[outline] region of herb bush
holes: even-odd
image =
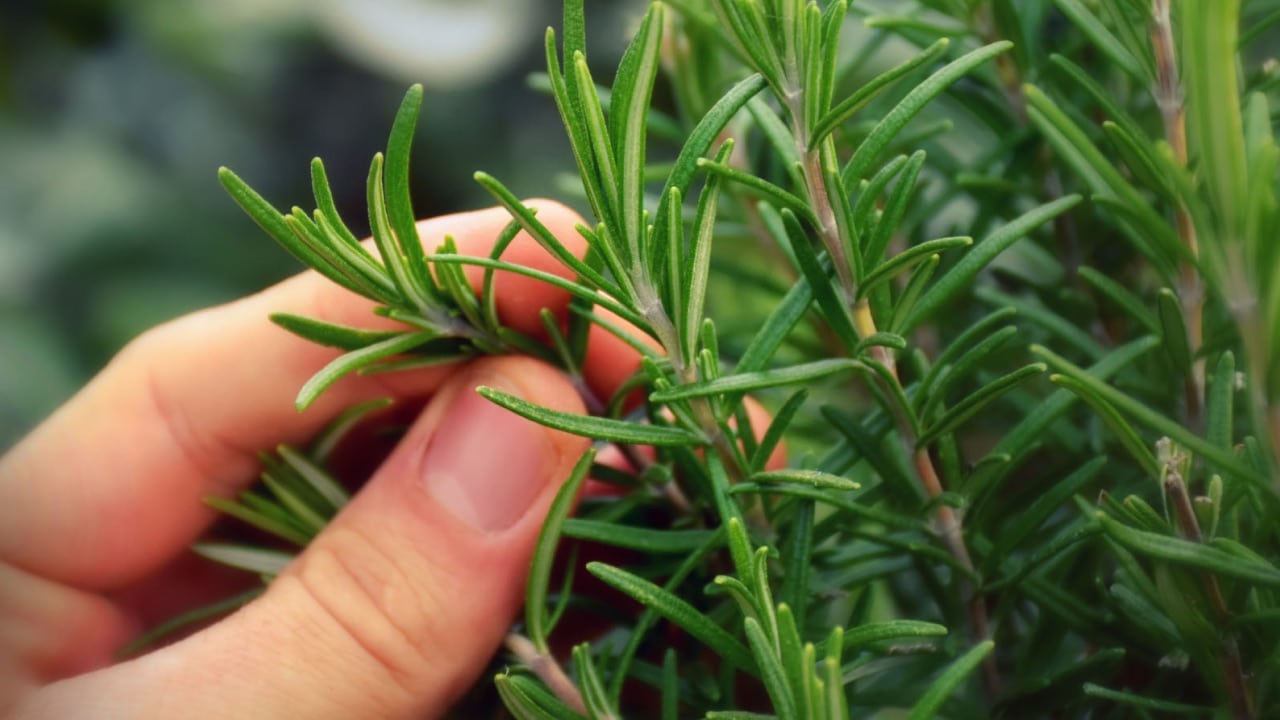
[[[367,180],[376,258],[339,219],[320,160],[312,165],[317,211],[280,214],[228,169],[220,177],[233,197],[281,246],[334,281],[375,301],[404,331],[375,333],[286,315],[275,320],[293,333],[346,351],[300,390],[300,409],[344,374],[413,367],[483,353],[532,353],[580,380],[587,327],[594,323],[635,345],[644,362],[616,398],[587,398],[592,416],[563,415],[484,388],[485,397],[535,421],[622,449],[622,467],[584,458],[555,501],[531,566],[525,612],[469,712],[515,718],[710,717],[1277,717],[1280,709],[1280,367],[1271,357],[1280,341],[1274,93],[1280,73],[1262,49],[1280,13],[1274,0],[920,0],[873,4],[792,0],[668,0],[647,10],[607,90],[587,60],[583,0],[568,0],[561,30],[546,33],[548,74],[535,79],[560,110],[577,165],[587,257],[574,257],[496,177],[475,176],[513,218],[489,258],[458,256],[448,238],[418,238],[408,187],[409,149],[423,92],[411,88]],[[309,449],[264,456],[266,489],[213,505],[299,547],[347,497],[323,466],[336,440],[373,408],[355,407]],[[497,271],[539,276],[573,293],[572,314],[535,339],[501,326],[491,300]],[[290,556],[277,547],[202,543],[197,551],[270,577]],[[501,249],[523,230],[572,271],[568,281],[503,262]],[[589,476],[619,487],[571,508]],[[485,291],[475,294],[461,272],[467,264],[485,269]],[[743,409],[748,393],[771,408],[767,423]],[[785,442],[790,468],[765,464]]]

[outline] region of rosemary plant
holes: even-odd
[[[1263,42],[1280,20],[1275,0],[910,0],[858,3],[793,0],[669,0],[649,7],[606,90],[588,61],[582,0],[566,1],[562,31],[546,33],[547,75],[533,79],[559,108],[577,167],[587,256],[575,256],[494,176],[475,177],[512,216],[489,257],[460,256],[448,238],[419,238],[408,187],[410,146],[423,91],[411,88],[367,180],[375,257],[340,219],[320,160],[311,166],[317,210],[281,214],[227,169],[222,184],[266,232],[308,266],[372,301],[403,330],[374,332],[285,315],[274,319],[288,331],[346,351],[300,390],[301,409],[346,373],[387,371],[488,353],[533,353],[581,381],[587,327],[596,324],[633,345],[642,368],[613,398],[588,398],[589,417],[551,411],[485,387],[484,397],[534,421],[622,448],[630,468],[603,467],[588,452],[555,500],[532,563],[526,605],[492,685],[510,715],[523,719],[637,716],[837,720],[907,710],[910,717],[1271,717],[1280,707],[1280,364],[1271,359],[1280,345],[1274,94],[1280,75]],[[287,448],[263,457],[265,490],[215,507],[300,547],[347,498],[322,467],[335,439],[371,408],[354,408],[306,453]],[[520,273],[560,286],[575,298],[566,325],[547,315],[547,343],[504,328],[494,308],[494,272]],[[568,280],[502,260],[504,248],[523,230],[572,272]],[[289,556],[266,548],[203,544],[199,552],[270,577]],[[568,652],[558,652],[557,629],[595,614],[608,627]],[[628,488],[569,511],[590,476]],[[580,562],[577,546],[625,547],[626,563]],[[749,393],[773,409],[764,427],[743,409]],[[792,467],[776,470],[765,462],[785,441]],[[485,268],[481,293],[466,283],[464,265]],[[556,557],[570,557],[566,578],[552,572]]]

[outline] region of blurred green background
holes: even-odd
[[[492,204],[470,177],[479,168],[496,175],[522,195],[558,194],[547,179],[573,167],[552,100],[526,88],[528,73],[543,69],[543,30],[558,21],[559,2],[555,0],[0,0],[0,451],[9,446],[80,387],[129,339],[158,322],[252,292],[300,269],[241,213],[216,183],[216,167],[228,165],[279,207],[310,206],[308,160],[324,157],[343,214],[358,233],[366,228],[363,184],[369,160],[383,145],[402,92],[413,81],[426,84],[427,98],[415,145],[413,191],[420,217]],[[645,3],[632,0],[591,0],[593,57],[612,64]]]

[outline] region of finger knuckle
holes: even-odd
[[[121,351],[115,361],[120,367],[138,368],[141,376],[138,385],[143,391],[140,395],[168,442],[194,476],[210,479],[215,493],[222,493],[223,473],[219,472],[221,458],[239,456],[241,449],[232,441],[200,422],[180,399],[181,387],[173,379],[169,364],[155,359],[170,357],[175,347],[182,345],[188,323],[184,317],[146,331]]]
[[[365,654],[376,669],[406,692],[414,692],[430,663],[432,651],[440,646],[437,623],[442,604],[435,584],[422,581],[432,573],[410,572],[400,555],[385,546],[386,540],[372,534],[349,528],[333,528],[324,537],[316,541],[291,569],[300,587],[323,618],[333,624]]]

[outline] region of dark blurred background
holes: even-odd
[[[214,176],[219,165],[229,166],[279,207],[311,206],[308,163],[314,155],[324,158],[344,216],[358,233],[366,229],[363,181],[372,155],[382,148],[400,98],[410,82],[423,82],[428,93],[414,148],[413,192],[420,217],[489,205],[488,197],[470,178],[478,168],[496,175],[521,195],[563,195],[553,178],[573,167],[552,100],[526,87],[529,73],[543,69],[542,37],[547,25],[558,25],[559,2],[555,0],[0,0],[0,451],[9,446],[92,376],[128,339],[158,322],[255,291],[300,269],[226,197]],[[645,3],[634,0],[590,0],[592,59],[613,64]]]

